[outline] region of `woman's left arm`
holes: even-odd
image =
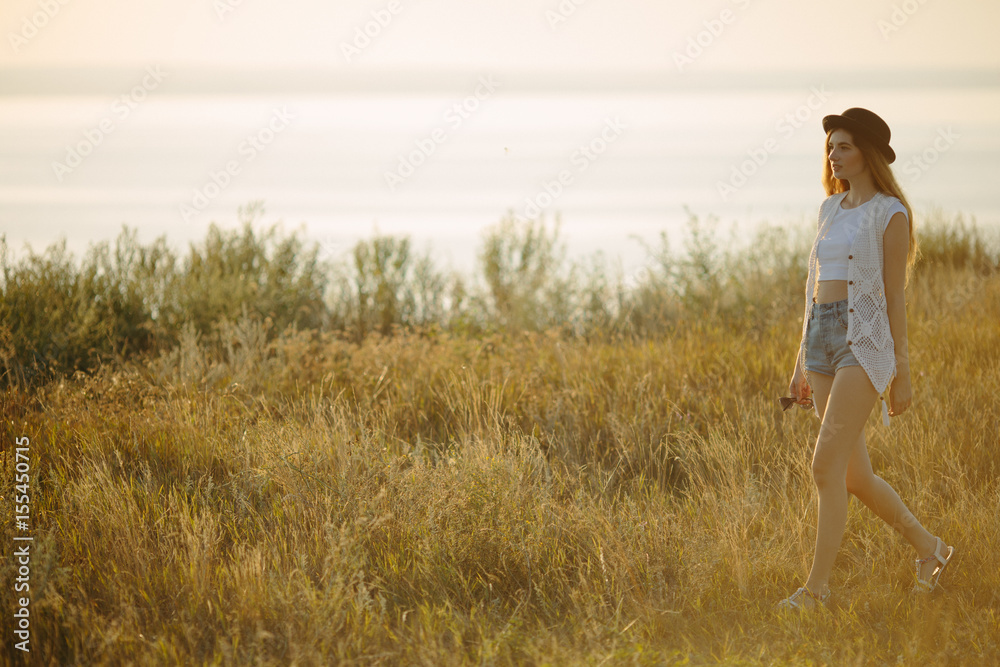
[[[911,402],[912,395],[908,354],[905,294],[906,261],[909,243],[909,226],[906,216],[902,213],[895,213],[890,220],[883,235],[883,254],[884,260],[883,277],[886,294],[887,313],[895,352],[896,374],[890,386],[890,415],[897,416],[907,409]]]

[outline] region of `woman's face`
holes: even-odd
[[[860,149],[853,143],[853,139],[849,132],[843,129],[835,129],[831,135],[828,147],[828,158],[835,177],[844,180],[850,180],[865,171],[867,167]]]

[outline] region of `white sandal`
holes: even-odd
[[[936,541],[935,551],[932,555],[922,559],[915,559],[915,566],[917,582],[913,588],[913,592],[918,593],[930,593],[936,588],[939,579],[944,569],[949,563],[955,552],[954,546],[949,546],[947,552],[946,556],[942,555],[941,548],[945,545],[939,537],[935,537]],[[921,566],[926,563],[934,560],[938,560],[938,564],[932,572],[927,580],[920,579],[920,574]]]
[[[804,610],[819,607],[825,605],[830,596],[830,590],[822,595],[818,595],[810,591],[803,586],[790,596],[777,604],[778,609],[795,609]],[[813,600],[813,605],[807,606],[804,604],[806,598]]]

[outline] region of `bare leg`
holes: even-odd
[[[848,461],[846,472],[846,487],[848,493],[857,497],[878,516],[895,529],[916,549],[918,557],[923,558],[933,554],[937,541],[914,517],[891,486],[873,472],[865,441],[863,425]],[[824,419],[834,380],[832,376],[813,373],[809,379],[818,413]],[[921,578],[925,578],[935,566],[933,561],[922,566]],[[813,589],[811,584],[810,589],[818,593],[823,591]]]
[[[848,494],[846,480],[848,464],[877,396],[875,389],[863,368],[859,366],[849,366],[839,370],[832,382],[823,412],[823,418],[813,458],[812,469],[819,497],[816,546],[812,568],[806,584],[807,588],[817,594],[825,592],[846,525],[848,505]]]
[[[904,504],[895,490],[886,482],[873,472],[862,432],[855,446],[848,464],[846,481],[848,492],[857,497],[878,516],[895,529],[914,547],[920,557],[925,557],[933,553],[936,546],[936,540],[920,523]],[[933,568],[934,564],[928,563],[927,568]]]

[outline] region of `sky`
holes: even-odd
[[[340,114],[337,132],[363,138],[363,143],[340,145],[370,177],[357,207],[374,217],[383,212],[378,199],[402,208],[413,203],[429,214],[445,190],[420,191],[420,182],[474,187],[468,161],[479,163],[476,130],[502,129],[515,155],[547,154],[551,163],[511,184],[511,201],[522,201],[552,169],[567,165],[566,128],[597,132],[604,115],[625,107],[647,126],[630,131],[615,149],[638,165],[656,202],[663,177],[641,167],[642,160],[656,161],[660,146],[650,137],[668,137],[671,119],[648,117],[659,110],[688,109],[684,127],[720,128],[745,114],[760,135],[739,140],[732,131],[706,134],[719,145],[705,145],[705,153],[724,156],[711,174],[726,172],[751,144],[764,140],[775,115],[803,104],[811,87],[824,83],[834,91],[862,91],[854,103],[815,112],[816,116],[873,101],[893,117],[919,125],[901,128],[902,149],[920,150],[952,119],[960,119],[965,139],[950,155],[989,163],[998,150],[989,133],[1000,114],[1000,43],[993,34],[1000,21],[1000,4],[981,0],[849,0],[837,3],[783,0],[712,0],[705,2],[646,0],[378,0],[366,1],[274,0],[4,0],[0,21],[0,145],[0,205],[0,229],[14,248],[25,238],[37,242],[49,231],[41,207],[51,200],[70,210],[75,203],[118,195],[149,199],[152,185],[120,166],[168,155],[178,173],[162,186],[188,192],[225,158],[242,155],[229,145],[209,147],[214,135],[223,136],[228,119],[259,112],[246,99],[298,99],[296,132],[279,139],[241,185],[261,189],[281,179],[281,160],[307,157],[308,142],[335,144],[322,114]],[[381,180],[397,154],[442,122],[439,103],[468,95],[483,79],[501,81],[502,93],[407,186],[410,199],[390,196]],[[108,102],[142,81],[155,81],[159,71],[166,77],[148,96],[156,100],[139,109],[70,181],[56,183],[49,165],[108,115]],[[561,203],[601,207],[601,185],[615,182],[611,158],[595,167]],[[170,136],[142,151],[168,117],[192,123],[187,144],[170,147]],[[643,94],[690,93],[691,104],[637,106]],[[67,228],[79,238],[114,234],[80,220],[75,230],[52,223],[53,236]],[[786,99],[761,101],[761,92],[787,91]],[[963,178],[940,167],[934,175],[961,183]],[[159,232],[176,223],[174,216],[148,228]],[[266,123],[271,110],[262,106],[254,123]],[[175,232],[201,238],[204,226]],[[906,118],[906,105],[919,106],[920,117]],[[678,146],[686,137],[670,135],[665,147]],[[422,119],[399,122],[399,109]],[[787,144],[788,150],[810,138],[800,134]],[[120,144],[134,139],[134,152],[126,154]],[[840,105],[843,97],[835,94],[827,105]],[[302,191],[301,202],[321,195]],[[727,105],[705,104],[715,96]],[[144,187],[124,188],[129,179]]]
[[[478,68],[555,71],[673,70],[676,56],[703,30],[717,29],[689,71],[724,70],[755,73],[764,70],[861,69],[920,70],[996,68],[1000,57],[994,31],[1000,17],[1000,4],[980,0],[909,0],[890,2],[851,0],[836,3],[769,0],[720,0],[700,2],[649,0],[379,0],[367,2],[308,0],[180,0],[141,2],[122,0],[5,0],[0,26],[9,48],[0,49],[0,67],[143,67],[150,63],[207,67],[280,67],[444,69]],[[343,45],[352,43],[359,28],[381,16],[385,25],[371,28],[372,42],[348,59]],[[31,33],[22,44],[10,35]]]

